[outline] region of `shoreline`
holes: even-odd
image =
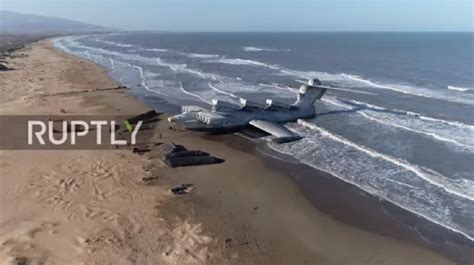
[[[288,155],[279,153],[267,146],[264,141],[247,139],[241,135],[232,135],[231,138],[236,138],[237,144],[224,143],[229,146],[258,157],[263,161],[273,170],[282,170],[298,187],[304,195],[317,209],[346,224],[385,236],[389,236],[395,239],[413,243],[433,250],[461,264],[469,264],[474,258],[474,254],[469,251],[474,248],[474,243],[465,236],[433,222],[393,203],[379,198],[350,183],[344,181],[330,174],[319,170],[298,161],[297,164],[284,161],[276,157]],[[156,104],[156,100],[160,103],[166,102],[165,112],[172,110],[174,105],[159,97],[149,99],[145,96],[139,100],[151,106]],[[241,146],[247,146],[244,141],[250,141],[251,148],[256,151],[241,150]],[[331,195],[324,192],[322,196],[318,196],[318,191],[323,191],[327,188],[338,195]],[[268,156],[256,149],[262,146],[273,155]],[[135,93],[132,89],[131,94],[138,98],[141,93]],[[444,238],[447,242],[440,243],[434,242]],[[417,230],[417,224],[421,224],[421,232]],[[397,216],[405,220],[402,221],[396,220]],[[388,211],[393,211],[395,216],[390,215]],[[425,237],[434,237],[432,241]],[[422,227],[429,226],[428,230]],[[345,192],[350,192],[349,197]],[[415,227],[409,227],[411,223]],[[201,136],[208,139],[206,135]],[[368,216],[372,217],[367,221]],[[337,207],[333,207],[336,202]]]
[[[158,123],[159,141],[180,143],[191,149],[203,150],[226,160],[223,164],[195,167],[169,168],[160,164],[157,154],[137,155],[128,150],[106,151],[1,151],[4,196],[0,197],[3,213],[0,217],[0,244],[5,247],[0,253],[0,258],[19,256],[48,261],[73,264],[92,263],[111,264],[119,262],[127,264],[149,264],[155,262],[166,264],[287,264],[291,263],[346,264],[365,264],[379,262],[390,264],[451,264],[448,260],[416,244],[377,234],[348,225],[320,212],[295,183],[293,171],[314,176],[314,171],[307,171],[298,165],[283,173],[286,164],[269,160],[255,150],[258,145],[233,135],[211,137],[174,128],[164,120]],[[106,113],[136,114],[148,109],[128,93],[113,91],[95,92],[90,94],[52,98],[44,94],[116,85],[105,69],[81,58],[53,49],[51,44],[44,41],[31,46],[27,57],[15,59],[18,71],[6,75],[8,96],[0,105],[3,114],[14,113],[37,113],[57,114],[62,106],[67,113]],[[143,168],[151,163],[157,166],[157,184],[145,185],[139,180],[148,174]],[[169,192],[169,188],[184,183],[192,183],[196,189],[186,195],[176,197]],[[357,216],[347,210],[341,211],[352,217]],[[24,99],[25,94],[32,95],[31,99]],[[327,178],[328,186],[335,181]],[[27,166],[22,162],[25,158],[29,161]],[[317,199],[317,202],[334,202]],[[23,245],[32,246],[26,250]]]
[[[239,144],[232,144],[226,143],[229,147],[243,151],[251,155],[260,157],[272,170],[282,171],[299,187],[301,191],[318,210],[346,224],[385,236],[419,245],[432,250],[460,264],[471,264],[470,260],[474,260],[474,253],[471,253],[474,248],[474,242],[463,234],[436,223],[394,203],[375,196],[354,185],[331,174],[312,167],[301,162],[290,163],[277,157],[283,157],[287,156],[296,159],[288,155],[280,153],[267,146],[265,141],[252,139],[237,134],[229,136]],[[179,114],[179,107],[163,99],[158,95],[150,97],[142,93],[130,89],[130,93],[140,101],[150,106],[159,106],[158,110],[166,114]],[[264,154],[256,149],[260,148],[268,151],[271,155]],[[241,150],[241,144],[255,151]],[[330,195],[321,186],[326,187],[335,193]],[[318,195],[318,191],[323,191],[322,196]],[[250,141],[250,146],[243,142]],[[159,108],[165,103],[165,108]],[[211,139],[204,135],[204,139]],[[100,67],[107,70],[105,66]],[[389,212],[394,212],[391,216]],[[365,219],[370,216],[369,220]]]
[[[474,258],[472,251],[474,247],[474,242],[462,234],[431,221],[396,204],[373,195],[352,184],[338,178],[328,173],[319,170],[300,162],[297,164],[284,162],[280,159],[272,156],[266,158],[270,166],[291,172],[293,167],[298,176],[292,178],[314,205],[318,209],[344,223],[386,236],[420,245],[433,250],[461,264],[469,264]],[[262,148],[270,149],[266,146]]]
[[[470,264],[474,257],[474,253],[470,250],[474,249],[474,243],[462,234],[458,233],[414,213],[386,200],[377,197],[352,184],[338,178],[329,173],[311,167],[286,154],[282,154],[268,147],[265,141],[249,139],[235,134],[235,140],[224,139],[223,143],[231,147],[260,157],[265,163],[267,167],[283,172],[297,185],[299,189],[315,208],[343,223],[401,241],[425,247],[443,255],[460,264]]]

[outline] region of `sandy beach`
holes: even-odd
[[[181,130],[162,119],[157,128],[160,142],[181,144],[191,149],[203,150],[225,160],[222,164],[191,167],[169,168],[152,152],[141,157],[130,150],[29,150],[0,152],[0,261],[6,264],[23,264],[16,261],[26,260],[31,264],[392,264],[454,264],[450,260],[411,241],[371,232],[339,221],[317,209],[295,182],[292,173],[276,166],[256,153],[254,143],[233,135],[206,136]],[[26,55],[8,60],[8,66],[14,70],[0,73],[0,114],[5,115],[136,115],[150,109],[123,90],[102,91],[97,89],[117,86],[104,69],[92,63],[56,50],[48,40],[35,43],[15,52]],[[195,187],[189,194],[177,196],[171,193],[170,188],[185,183],[192,183]],[[152,183],[143,183],[142,178],[151,175],[157,179]],[[57,95],[59,93],[85,90],[89,92]],[[156,169],[151,172],[144,170],[151,165]]]

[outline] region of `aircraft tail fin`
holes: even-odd
[[[305,107],[313,105],[315,101],[321,99],[327,90],[327,88],[323,86],[322,86],[321,82],[317,79],[312,79],[306,84],[301,85],[300,89],[299,90],[296,102],[293,105],[300,107]]]

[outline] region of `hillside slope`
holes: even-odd
[[[104,27],[66,19],[36,15],[24,14],[8,11],[4,11],[0,10],[0,33],[62,33],[85,32],[93,32],[112,31],[113,29]]]

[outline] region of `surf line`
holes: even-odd
[[[144,75],[143,68],[135,65],[129,64],[129,66],[134,68],[138,70],[139,74],[140,77],[142,81],[141,83],[144,88],[145,86],[145,89],[149,90],[151,89],[147,86],[146,82],[146,79]]]
[[[128,63],[126,63],[128,66],[133,68],[137,70],[142,81],[141,80],[141,85],[148,91],[165,96],[169,96],[156,90],[154,90],[147,86],[146,80],[143,69],[142,67],[138,66]]]
[[[112,71],[115,71],[116,68],[114,60],[111,58],[109,58],[110,63],[111,65]]]
[[[204,79],[208,79],[217,80],[217,77],[214,75],[209,73],[201,72],[197,70],[189,68],[186,64],[177,64],[165,63],[160,57],[156,57],[155,60],[158,65],[170,68],[173,72],[182,73],[189,73],[200,77]]]
[[[441,136],[433,132],[427,132],[425,131],[412,128],[402,125],[385,121],[382,120],[374,117],[366,113],[362,110],[358,110],[355,112],[366,118],[374,121],[384,125],[391,126],[419,134],[425,135],[433,138],[439,141],[441,141],[457,145],[458,146],[469,150],[473,149],[473,146],[461,143],[453,139]],[[323,99],[323,101],[327,102],[333,105],[334,105],[351,110],[353,109],[353,108],[342,103],[342,104],[329,99]]]
[[[472,146],[466,145],[455,140],[441,136],[435,133],[431,132],[427,132],[420,130],[409,128],[409,127],[393,123],[388,122],[378,119],[363,112],[359,112],[362,116],[366,117],[366,118],[388,126],[391,126],[409,131],[411,131],[420,134],[426,135],[431,137],[437,140],[454,144],[459,146],[463,148],[472,149]]]
[[[216,87],[210,82],[209,81],[208,85],[211,89],[219,93],[227,95],[234,98],[240,98],[240,97],[235,95],[235,94],[228,92],[222,90]]]
[[[181,80],[180,84],[180,88],[184,93],[197,98],[199,99],[203,102],[209,103],[210,105],[210,102],[202,97],[202,96],[199,95],[191,92],[185,89],[184,86],[183,82]]]
[[[362,185],[356,182],[351,181],[340,175],[330,170],[317,166],[306,163],[300,159],[297,159],[302,163],[306,164],[312,167],[330,174],[345,182],[355,186],[369,193],[377,196],[381,199],[385,200],[397,205],[402,208],[416,215],[424,218],[429,221],[446,228],[454,232],[463,236],[472,241],[474,241],[474,237],[470,236],[457,228],[453,227],[449,224],[447,224],[426,215],[418,212],[414,209],[410,208],[409,205],[404,205],[386,196],[374,194],[368,190]],[[268,145],[272,150],[276,152],[294,157],[291,152],[281,150],[272,145]],[[308,141],[313,142],[312,139]]]
[[[441,119],[425,116],[419,113],[401,110],[395,109],[389,109],[382,107],[355,100],[350,100],[348,101],[356,104],[363,105],[368,108],[371,109],[387,111],[402,115],[411,116],[424,120],[435,122],[443,123],[448,125],[461,127],[470,129],[474,129],[474,125],[465,124],[460,122]]]
[[[372,157],[376,158],[380,158],[390,162],[405,169],[414,173],[421,178],[434,185],[441,188],[447,192],[455,195],[469,200],[474,201],[474,198],[462,192],[446,187],[443,183],[439,183],[439,178],[443,178],[438,173],[433,171],[433,175],[425,172],[417,166],[411,164],[404,160],[395,158],[389,155],[383,154],[371,149],[364,146],[359,145],[348,140],[338,135],[332,133],[320,127],[315,124],[310,123],[304,120],[298,119],[297,123],[305,127],[319,131],[321,135],[346,145],[354,148]],[[437,179],[438,181],[432,180],[428,175]]]

